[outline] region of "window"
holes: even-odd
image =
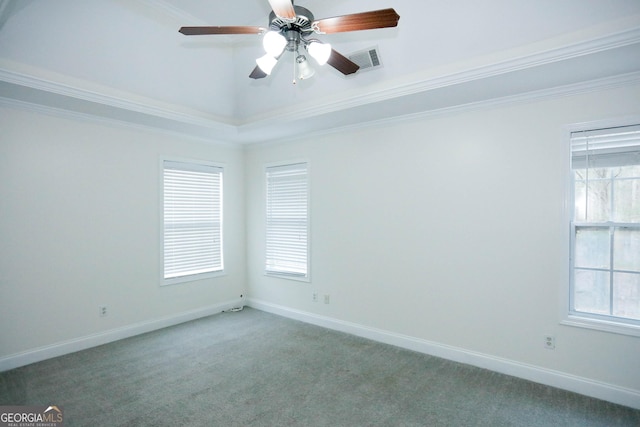
[[[222,222],[222,189],[223,169],[217,166],[164,160],[163,165],[163,272],[164,284],[168,284],[208,277],[223,270]]]
[[[571,134],[572,171],[573,179],[573,219],[571,227],[572,270],[570,304],[570,315],[597,322],[612,323],[636,327],[640,325],[640,125],[575,132]]]
[[[266,262],[265,266],[266,274],[302,280],[308,280],[309,276],[308,265],[308,172],[306,163],[266,167]]]

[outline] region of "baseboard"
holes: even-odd
[[[629,389],[565,373],[494,356],[387,331],[281,306],[263,301],[250,298],[246,300],[248,306],[259,310],[335,330],[438,357],[482,368],[588,396],[637,409],[640,409],[640,390]]]
[[[149,332],[205,317],[239,306],[245,303],[240,299],[217,304],[194,310],[130,325],[53,344],[37,348],[0,358],[0,372],[71,353]]]

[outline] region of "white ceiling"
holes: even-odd
[[[382,68],[345,77],[330,66],[318,67],[314,78],[292,85],[292,58],[283,57],[271,76],[257,81],[248,77],[262,51],[260,36],[184,36],[177,31],[182,25],[267,25],[268,0],[0,0],[0,96],[5,102],[22,103],[112,119],[220,141],[259,142],[292,137],[401,116],[440,111],[528,94],[583,90],[594,85],[640,79],[640,0],[331,0],[300,0],[295,3],[311,10],[319,18],[393,7],[401,17],[397,28],[317,36],[345,55],[377,45],[383,64]]]

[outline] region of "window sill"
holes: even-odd
[[[591,318],[572,314],[568,314],[560,323],[563,325],[597,330],[607,332],[631,336],[640,337],[640,325],[625,324],[618,322]]]
[[[308,276],[302,276],[283,274],[269,272],[265,272],[264,275],[268,277],[291,280],[295,281],[302,282],[310,283],[310,277]]]
[[[209,273],[198,274],[186,276],[177,277],[169,279],[163,279],[160,284],[162,286],[169,286],[189,282],[193,282],[213,278],[224,276],[226,275],[226,271],[222,270]]]

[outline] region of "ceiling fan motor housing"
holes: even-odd
[[[305,42],[305,39],[302,37],[304,32],[313,32],[312,25],[314,18],[313,14],[306,8],[298,6],[293,6],[297,16],[292,20],[285,19],[278,16],[272,11],[269,16],[270,22],[270,30],[280,32],[287,40],[286,50],[292,52],[296,52],[301,42]]]
[[[315,20],[313,14],[306,8],[299,6],[293,6],[296,13],[295,19],[289,20],[279,17],[272,11],[269,16],[270,26],[270,30],[284,32],[288,30],[293,30],[300,33],[313,31],[312,28],[312,24]]]

